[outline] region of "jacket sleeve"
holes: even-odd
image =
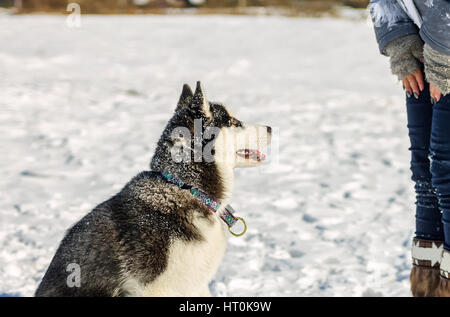
[[[381,55],[387,55],[386,48],[387,44],[400,37],[412,34],[418,34],[419,30],[403,9],[401,7],[396,0],[370,0],[369,9],[373,24]]]
[[[446,0],[435,0],[429,8],[425,3],[426,10],[424,10],[423,23],[420,31],[420,35],[431,48],[445,55],[450,55],[450,1]]]

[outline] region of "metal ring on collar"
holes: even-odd
[[[244,224],[244,228],[242,232],[240,233],[236,233],[231,230],[231,227],[228,228],[230,233],[234,236],[237,237],[239,237],[245,234],[247,230],[247,226],[245,221],[244,219],[240,217],[236,217],[236,219],[240,220]]]

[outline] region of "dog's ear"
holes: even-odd
[[[193,97],[191,106],[193,109],[196,108],[200,109],[207,117],[211,116],[209,103],[207,100],[202,88],[200,81],[197,81],[196,89]]]
[[[192,91],[189,85],[188,84],[184,84],[183,87],[183,89],[178,102],[175,112],[177,112],[182,109],[190,105],[191,101],[192,101],[193,95]]]

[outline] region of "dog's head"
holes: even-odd
[[[165,129],[160,139],[151,164],[152,169],[158,171],[166,170],[180,176],[189,175],[189,179],[199,174],[203,177],[212,176],[214,172],[222,179],[228,177],[235,167],[252,167],[260,165],[266,159],[262,150],[270,144],[271,136],[271,128],[267,126],[249,124],[239,120],[222,104],[208,101],[199,82],[197,82],[195,93],[185,84],[174,114]]]

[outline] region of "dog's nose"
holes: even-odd
[[[271,134],[272,130],[273,129],[269,126],[267,126],[267,133]]]

